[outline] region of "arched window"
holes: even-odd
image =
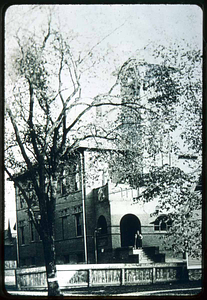
[[[97,228],[99,229],[99,233],[102,234],[107,234],[107,224],[106,220],[104,216],[100,216],[97,223]]]
[[[172,222],[168,216],[166,215],[161,215],[153,222],[151,223],[154,223],[154,230],[157,231],[168,231],[171,226],[172,226]]]
[[[166,231],[167,229],[167,222],[166,224],[165,220],[162,219],[159,224],[160,230],[162,231]]]

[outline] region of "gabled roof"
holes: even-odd
[[[152,222],[149,223],[152,224],[162,221],[161,220],[167,221],[171,221],[169,216],[166,214],[162,214],[160,215]]]

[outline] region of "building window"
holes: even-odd
[[[33,222],[31,220],[30,225],[30,229],[31,241],[34,241],[35,239],[35,230]]]
[[[42,241],[42,238],[40,233],[38,231],[38,237],[39,241]]]
[[[24,226],[21,226],[20,229],[20,245],[24,245],[25,243],[24,229]]]
[[[81,214],[79,213],[77,214],[75,214],[76,229],[76,236],[81,236],[82,234],[82,229],[81,218]]]
[[[20,262],[20,266],[22,267],[26,265],[26,259],[22,259],[21,257]]]
[[[100,106],[96,106],[96,117],[101,117],[102,115],[102,107]]]
[[[69,263],[70,262],[69,259],[69,254],[65,255],[64,256],[64,263]]]
[[[31,257],[31,266],[35,266],[36,265],[35,258],[36,257]]]
[[[81,190],[80,189],[80,179],[79,170],[79,166],[78,163],[76,167],[75,180],[75,191]]]
[[[65,169],[63,172],[61,186],[61,191],[62,195],[65,195],[67,192],[67,183],[66,185],[67,175]]]
[[[19,197],[20,201],[20,208],[23,208],[24,206],[24,198],[22,194],[20,193]]]
[[[77,262],[79,263],[83,263],[84,261],[84,257],[83,253],[78,253],[77,256]]]
[[[126,188],[126,196],[128,199],[128,190]]]
[[[69,193],[72,193],[77,191],[80,190],[81,187],[80,182],[80,177],[79,172],[80,172],[78,163],[73,161],[72,161],[70,165],[66,166],[64,166],[64,170],[62,167],[61,174],[61,175],[58,181],[58,187],[57,185],[58,193],[59,193],[63,195],[63,196]]]
[[[68,230],[68,223],[67,216],[63,216],[62,219],[62,239],[64,240],[66,238]]]
[[[163,215],[159,216],[153,223],[154,223],[154,230],[157,231],[168,231],[172,225],[172,221],[169,218],[169,217],[165,215]]]

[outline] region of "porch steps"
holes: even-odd
[[[141,264],[147,264],[154,263],[154,261],[142,250],[144,249],[133,249],[132,252],[134,252],[130,255],[138,255],[138,262]]]
[[[147,256],[148,256],[155,262],[165,262],[165,255],[164,253],[160,253],[159,251],[159,247],[144,247],[143,250]]]
[[[143,247],[145,248],[135,249],[131,249],[130,253],[129,251],[129,256],[136,255],[134,256],[138,256],[138,262],[141,264],[149,264],[159,262],[165,262],[165,254],[161,253],[159,253],[159,247]]]
[[[165,254],[161,253],[159,253],[159,247],[146,247],[138,249],[135,249],[131,246],[128,247],[116,248],[114,254],[114,262],[119,263],[132,263],[147,264],[151,264],[161,262],[165,262]]]

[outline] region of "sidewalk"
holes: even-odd
[[[81,297],[90,296],[97,296],[95,295],[104,296],[146,296],[150,295],[159,296],[170,295],[174,296],[179,295],[186,296],[199,294],[202,290],[201,284],[198,282],[185,282],[187,283],[163,284],[139,286],[135,285],[136,286],[127,286],[105,287],[100,287],[77,289],[63,290],[62,293],[65,296],[83,296]],[[47,296],[47,291],[8,291],[8,293],[12,295],[33,296],[43,296],[41,297]]]

